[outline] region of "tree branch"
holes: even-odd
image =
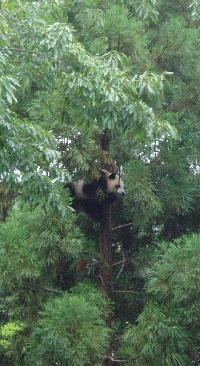
[[[117,290],[112,292],[119,293],[129,293],[134,294],[138,294],[140,293],[135,291],[129,290]]]
[[[60,294],[62,294],[62,291],[58,290],[45,287],[38,285],[38,287],[46,291],[55,293]]]
[[[49,51],[45,52],[38,51],[34,51],[21,48],[0,48],[0,50],[2,53],[6,53],[7,55],[8,51],[10,51],[26,53],[34,54],[46,57],[47,55],[48,57],[46,58],[48,58],[54,61],[61,62],[59,63],[64,64],[62,60],[60,59],[55,58],[49,55]]]
[[[7,53],[7,51],[13,51],[27,53],[38,54],[42,54],[42,55],[46,54],[44,52],[36,51],[29,50],[20,48],[16,48],[12,47],[14,48],[1,48],[0,51],[4,53]]]
[[[123,248],[122,249],[122,259],[123,257],[121,269],[119,271],[116,278],[118,279],[124,268],[125,262],[126,262]]]
[[[123,228],[128,227],[133,225],[133,222],[129,223],[123,225],[120,225],[111,229],[113,231],[115,231]]]
[[[112,264],[111,267],[113,267],[117,266],[126,262],[126,260],[122,260],[118,262]]]
[[[110,361],[119,363],[123,362],[127,362],[127,360],[119,360],[115,359],[111,356],[107,356],[107,357]]]
[[[141,354],[138,354],[138,355],[133,358],[132,358],[128,360],[121,360],[113,359],[115,358],[111,356],[107,356],[107,357],[110,361],[119,363],[122,362],[126,362],[135,360],[141,356]]]

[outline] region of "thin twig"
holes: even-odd
[[[133,222],[132,222],[130,223],[129,223],[117,226],[117,227],[112,228],[112,231],[116,231],[117,230],[128,227],[133,225]]]
[[[122,362],[126,362],[135,360],[141,356],[141,354],[138,354],[138,355],[133,358],[132,358],[128,360],[121,360],[113,359],[115,358],[111,356],[107,356],[108,359],[113,362],[118,362],[118,363]]]
[[[125,259],[124,251],[122,248],[122,259],[123,257],[122,264],[121,269],[120,269],[116,278],[118,279],[124,268],[126,260]]]
[[[123,260],[112,264],[111,267],[113,267],[117,266],[126,262],[126,260]]]
[[[111,356],[107,356],[107,357],[110,361],[119,363],[123,362],[127,362],[127,360],[121,360],[115,359]]]
[[[53,289],[45,287],[38,285],[38,287],[46,291],[55,293],[60,294],[62,294],[62,291],[55,289]]]
[[[112,292],[119,293],[129,293],[134,294],[138,294],[140,293],[135,291],[129,290],[117,290]]]
[[[3,12],[1,8],[0,13],[3,15],[5,15],[13,20],[14,20],[15,24],[16,22],[22,25],[23,26],[28,30],[28,27],[22,22],[17,18],[11,14],[5,11],[4,10]]]
[[[6,53],[7,55],[8,51],[10,51],[26,53],[34,54],[46,57],[47,55],[47,58],[57,62],[60,62],[63,66],[64,64],[64,62],[60,59],[58,59],[49,55],[49,52],[51,51],[44,52],[34,50],[36,51],[34,51],[20,48],[16,48],[12,47],[14,48],[0,48],[0,50],[2,53]]]

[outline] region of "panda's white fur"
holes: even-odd
[[[120,177],[116,173],[111,173],[103,169],[100,172],[100,178],[90,183],[85,183],[84,180],[78,180],[77,182],[65,185],[65,187],[70,189],[72,197],[74,198],[73,207],[77,210],[82,210],[86,212],[93,220],[97,221],[101,221],[103,218],[103,204],[106,202],[111,203],[115,201],[119,197],[123,197],[125,193],[124,188],[124,183]]]
[[[87,196],[83,193],[84,180],[81,179],[79,180],[74,183],[75,193],[77,198],[80,197],[78,198],[83,198]]]
[[[124,183],[120,177],[117,174],[113,173],[109,173],[108,171],[104,170],[100,171],[105,174],[107,184],[107,188],[106,191],[108,194],[111,193],[115,193],[117,197],[118,196],[124,196],[125,192],[124,187]]]
[[[117,175],[115,175],[115,178],[108,178],[107,183],[108,181],[107,189],[107,193],[111,193],[113,192],[118,196],[120,197],[125,195],[124,183],[121,178]]]
[[[92,199],[94,196],[96,201],[96,189],[101,188],[105,195],[113,194],[113,193],[117,196],[122,196],[125,194],[124,187],[124,183],[120,177],[116,174],[115,173],[111,173],[105,170],[101,170],[101,178],[98,180],[94,182],[88,184],[83,181],[85,180],[78,180],[78,181],[74,183],[74,185],[76,196],[83,199],[88,197],[89,195]],[[84,189],[88,186],[88,190]]]

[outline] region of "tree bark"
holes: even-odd
[[[112,230],[111,223],[111,204],[105,201],[106,202],[102,202],[103,212],[103,219],[101,220],[100,233],[100,253],[102,260],[102,266],[100,270],[101,286],[103,292],[108,299],[112,299],[112,259],[111,238],[111,234]],[[103,151],[109,151],[109,146],[111,138],[110,130],[106,127],[102,134],[101,139],[101,146]],[[107,350],[106,355],[107,356],[102,363],[102,366],[109,366],[113,365],[112,358],[112,347],[111,343]],[[112,328],[112,314],[109,314],[106,319],[106,325],[110,328]],[[109,171],[111,167],[105,162],[103,168]]]
[[[107,298],[111,299],[112,295],[112,290],[111,286],[112,282],[112,260],[111,237],[111,207],[110,203],[105,202],[103,205],[103,212],[104,210],[103,220],[101,221],[100,242],[100,252],[102,259],[102,266],[100,270],[101,286],[102,290]],[[103,361],[102,366],[107,366],[112,364],[111,357],[112,354],[111,349],[111,345],[107,350],[106,354],[108,358]],[[109,314],[106,320],[106,325],[110,328],[112,328],[112,314]]]
[[[102,289],[106,297],[110,298],[111,296],[112,271],[111,269],[112,261],[112,255],[110,239],[111,233],[111,207],[110,203],[105,202],[104,204],[103,202],[103,212],[104,210],[103,220],[101,221],[100,234],[100,252],[102,259],[103,264],[101,269],[100,272],[100,276],[102,285]]]

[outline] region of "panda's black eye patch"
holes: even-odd
[[[116,189],[120,188],[120,187],[119,183],[117,186],[116,184]]]

